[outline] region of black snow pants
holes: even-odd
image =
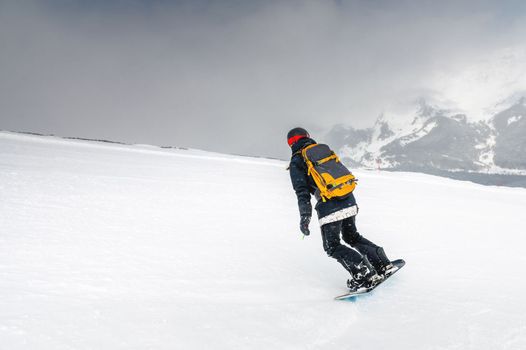
[[[377,246],[372,242],[366,239],[358,233],[355,222],[356,218],[354,216],[343,220],[323,225],[321,228],[324,251],[331,257],[336,259],[352,276],[356,266],[361,263],[365,254],[373,267],[379,272],[390,263],[382,247]],[[340,235],[344,242],[351,246],[352,248],[340,243]]]

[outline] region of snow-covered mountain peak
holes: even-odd
[[[389,167],[395,166],[398,162],[392,162],[382,157],[383,148],[392,143],[397,142],[403,146],[410,144],[429,134],[432,130],[442,123],[448,118],[461,123],[466,123],[466,116],[458,113],[453,110],[442,108],[435,104],[429,103],[425,98],[420,98],[410,105],[403,106],[399,106],[391,111],[382,113],[377,119],[372,128],[366,130],[368,137],[343,148],[344,156],[349,159],[352,163],[372,167],[382,164]]]
[[[378,129],[391,130],[394,135],[401,136],[407,135],[419,131],[431,119],[439,117],[449,117],[458,119],[459,121],[467,119],[459,110],[441,107],[437,101],[433,101],[426,98],[422,97],[412,102],[404,105],[391,106],[393,107],[381,113],[374,124],[373,129]],[[385,135],[386,131],[378,134]]]
[[[327,135],[327,140],[340,146],[342,156],[352,167],[377,167],[402,170],[415,170],[428,172],[437,171],[456,171],[526,174],[526,97],[515,94],[499,105],[505,107],[486,120],[473,121],[465,114],[454,108],[443,107],[436,101],[421,98],[410,105],[383,112],[371,128],[362,130],[352,130],[353,135],[367,135],[358,139],[354,137],[346,138],[344,142],[338,143],[336,129]]]

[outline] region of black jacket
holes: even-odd
[[[307,175],[307,167],[300,151],[305,147],[316,142],[312,139],[308,138],[302,138],[292,146],[292,156],[289,169],[292,184],[297,196],[300,215],[312,215],[311,194],[315,194],[317,188],[312,177]],[[344,199],[333,199],[323,202],[319,197],[315,208],[318,214],[318,218],[322,218],[337,211],[357,204],[353,194],[352,193]]]

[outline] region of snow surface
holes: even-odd
[[[298,228],[298,213],[285,162],[200,152],[66,140],[0,132],[0,349],[443,349],[526,349],[526,283],[523,278],[526,263],[524,221],[526,189],[490,187],[420,174],[354,171],[360,181],[356,193],[361,210],[357,220],[360,232],[384,247],[391,258],[403,258],[408,262],[404,269],[372,294],[350,301],[333,301],[333,297],[345,292],[346,273],[340,265],[325,255],[316,221],[311,224],[311,236],[302,240]]]

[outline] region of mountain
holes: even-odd
[[[489,179],[493,178],[497,183],[504,182],[526,185],[526,178],[522,178],[526,173],[526,98],[521,98],[513,104],[502,110],[486,121],[470,122],[466,115],[450,110],[431,105],[422,100],[418,102],[414,113],[403,116],[391,116],[384,114],[379,117],[372,128],[358,130],[344,125],[336,125],[324,139],[338,150],[342,160],[353,167],[379,168],[389,170],[417,171],[434,174],[475,179],[485,176]]]
[[[524,254],[523,212],[526,205],[525,188],[494,188],[416,173],[357,170],[360,182],[355,192],[360,208],[357,223],[361,234],[384,247],[390,258],[403,258],[408,262],[404,269],[371,294],[349,302],[333,301],[333,297],[345,292],[346,271],[323,251],[321,235],[314,219],[311,225],[311,235],[301,240],[297,202],[284,161],[224,155],[200,151],[75,140],[0,132],[0,348],[9,350],[120,349],[468,349],[526,349]],[[486,215],[489,207],[492,211],[491,220]]]
[[[526,169],[526,99],[522,98],[518,103],[507,109],[497,114],[492,120],[492,124],[496,131],[495,146],[495,154],[494,161],[497,166],[504,168],[511,168]]]

